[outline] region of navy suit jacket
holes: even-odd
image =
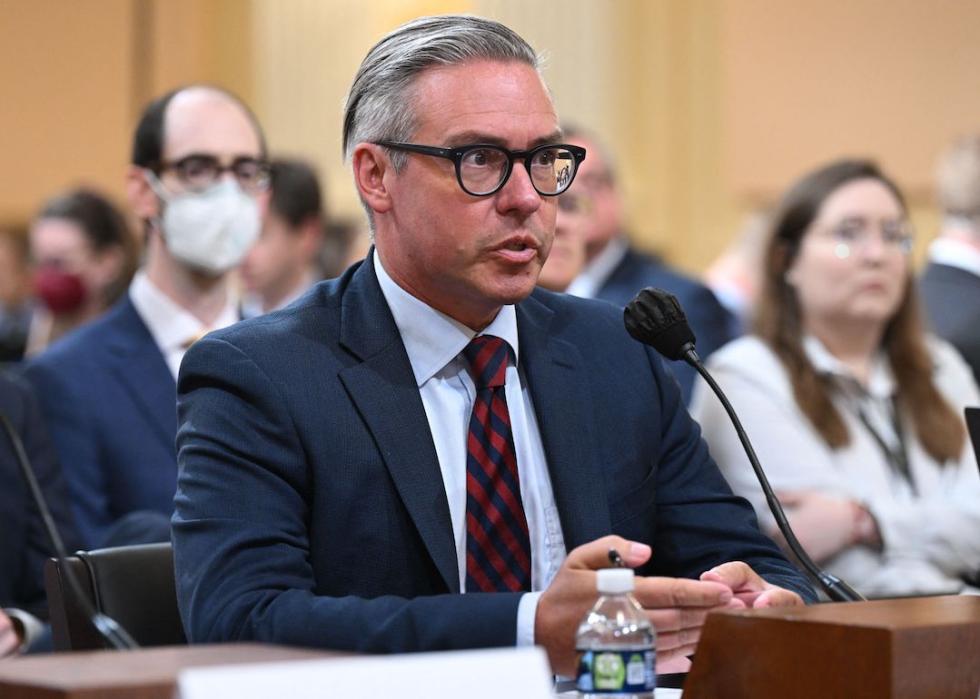
[[[596,297],[623,307],[641,290],[647,287],[661,288],[677,297],[697,340],[696,345],[699,355],[704,358],[736,337],[737,321],[721,304],[708,287],[673,270],[660,260],[629,248],[623,258],[597,292]],[[679,381],[686,403],[690,403],[694,384],[698,376],[697,372],[686,363],[677,362],[670,365],[670,369]]]
[[[178,457],[180,465],[173,529],[178,598],[185,629],[194,642],[253,640],[371,652],[389,652],[514,645],[518,593],[460,594],[455,546],[446,495],[427,419],[406,351],[379,286],[369,254],[368,262],[350,268],[341,278],[320,284],[292,307],[211,334],[194,345],[184,359],[178,384]],[[609,304],[538,291],[517,306],[521,362],[531,390],[565,540],[568,549],[610,533],[650,543],[655,554],[642,573],[693,577],[724,560],[744,559],[772,581],[814,598],[809,586],[757,528],[751,506],[731,494],[659,359],[626,335],[620,312]]]
[[[920,281],[920,289],[931,327],[935,333],[953,344],[970,366],[978,382],[980,382],[980,277],[966,270],[932,262],[927,265]]]
[[[44,561],[55,554],[18,464],[6,432],[0,434],[0,554],[0,607],[16,607],[46,619],[47,607],[42,575]],[[0,374],[0,413],[6,416],[20,438],[58,530],[69,549],[77,544],[69,510],[67,493],[54,450],[49,440],[35,399],[27,384],[10,376]]]
[[[87,549],[101,546],[112,525],[124,515],[139,510],[149,510],[170,516],[176,483],[176,453],[174,445],[176,430],[176,384],[164,358],[127,295],[103,316],[60,340],[29,364],[26,377],[33,383],[65,473],[82,542]]]

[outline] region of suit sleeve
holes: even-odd
[[[101,463],[97,432],[94,422],[94,409],[90,397],[83,395],[73,379],[82,375],[85,369],[75,366],[56,366],[50,358],[42,355],[40,359],[29,365],[25,374],[31,383],[38,398],[41,412],[63,472],[77,533],[77,544],[87,549],[100,546],[106,531],[115,519],[110,511],[109,490]]]
[[[278,386],[244,351],[222,339],[210,337],[197,342],[183,360],[178,386],[178,485],[172,524],[178,599],[185,630],[193,642],[256,641],[364,652],[399,652],[515,645],[519,594],[437,595],[409,599],[391,596],[372,598],[319,596],[310,560],[310,511],[315,485],[306,452]],[[343,474],[343,463],[334,472]]]

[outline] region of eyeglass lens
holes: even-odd
[[[832,236],[836,242],[835,253],[841,259],[849,257],[853,249],[866,249],[876,233],[884,246],[906,253],[911,251],[913,238],[911,228],[907,222],[898,220],[890,221],[882,221],[879,225],[863,220],[846,220],[831,228]]]
[[[181,159],[170,166],[184,185],[191,189],[198,190],[206,189],[214,184],[224,172],[230,170],[242,188],[251,192],[259,192],[269,185],[269,174],[268,167],[264,162],[251,158],[239,158],[228,166],[222,166],[215,156],[195,154]]]
[[[482,195],[491,193],[500,187],[507,178],[511,167],[511,156],[505,149],[487,146],[478,146],[462,152],[459,163],[459,176],[464,189],[473,195]],[[525,166],[529,172],[532,184],[539,193],[546,195],[553,195],[564,191],[570,184],[576,168],[576,161],[573,153],[567,149],[548,146],[532,151]]]

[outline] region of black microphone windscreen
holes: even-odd
[[[632,337],[641,342],[653,347],[664,356],[672,360],[684,360],[687,349],[695,344],[696,340],[677,299],[672,294],[660,289],[650,287],[640,291],[634,299],[628,303],[624,311],[624,319],[626,328]]]

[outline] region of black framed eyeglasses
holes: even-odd
[[[190,190],[202,191],[214,185],[224,173],[230,171],[244,191],[255,194],[266,190],[270,184],[270,168],[267,162],[258,158],[244,157],[236,158],[230,165],[222,165],[217,157],[207,154],[191,154],[174,161],[162,161],[157,168],[158,172],[173,171],[182,184]]]
[[[509,150],[497,145],[485,144],[475,144],[452,148],[444,148],[402,142],[380,141],[375,143],[390,149],[416,153],[448,159],[454,163],[457,179],[463,191],[474,196],[486,196],[494,194],[504,186],[510,177],[515,159],[521,159],[535,190],[542,196],[556,196],[567,190],[573,181],[579,165],[585,158],[587,150],[578,146],[563,144],[544,144],[529,150]]]

